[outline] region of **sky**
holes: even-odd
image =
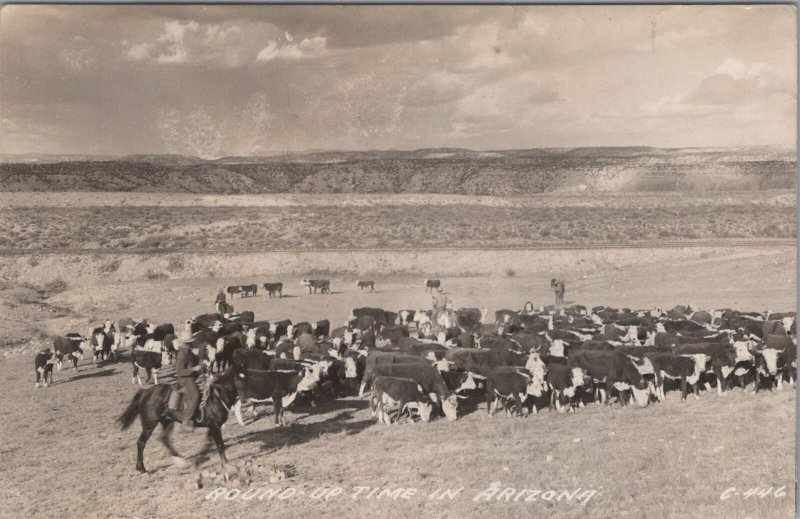
[[[790,6],[77,6],[12,5],[0,8],[0,150],[4,154],[31,153],[119,155],[142,153],[176,153],[206,157],[268,154],[285,151],[392,149],[456,147],[480,150],[546,147],[615,146],[698,147],[769,145],[794,147],[796,140],[796,11]]]

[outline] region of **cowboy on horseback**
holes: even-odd
[[[201,396],[197,381],[204,369],[204,365],[200,363],[199,352],[199,346],[196,340],[196,335],[187,330],[182,333],[179,339],[181,345],[177,353],[175,364],[177,383],[184,395],[183,413],[178,409],[171,407],[167,410],[168,416],[183,424],[181,429],[190,431],[194,429],[194,423],[192,419],[197,409]]]

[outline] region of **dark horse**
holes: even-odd
[[[185,463],[170,441],[170,435],[175,423],[171,418],[165,416],[171,388],[169,384],[157,384],[138,391],[125,411],[117,420],[123,430],[127,429],[139,415],[143,429],[137,441],[137,470],[142,473],[147,473],[143,461],[143,454],[147,441],[160,422],[163,429],[159,439],[166,447],[176,463]],[[214,378],[208,399],[204,407],[202,420],[194,418],[196,426],[208,428],[208,442],[215,442],[224,470],[226,467],[227,461],[224,451],[224,443],[221,432],[221,427],[227,420],[230,408],[238,398],[238,393],[234,383],[235,375],[231,369]]]

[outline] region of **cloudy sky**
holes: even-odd
[[[794,145],[796,138],[796,61],[795,10],[788,6],[531,6],[527,7],[357,6],[4,6],[0,12],[0,145],[3,153],[76,153],[118,155],[133,153],[182,153],[208,157],[320,149],[410,149],[445,146],[478,149],[646,145],[666,147],[687,146]]]

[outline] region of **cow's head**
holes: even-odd
[[[735,360],[738,364],[738,362],[749,361],[753,361],[754,357],[752,352],[755,347],[755,342],[750,340],[745,341],[738,341],[734,342],[733,346],[735,354]]]
[[[562,357],[562,358],[566,356],[566,344],[563,340],[559,339],[553,339],[550,345],[549,350],[549,355],[555,357]]]
[[[429,422],[432,414],[433,406],[430,402],[417,402],[417,410],[420,416],[421,422]]]
[[[570,370],[570,378],[569,376],[570,385],[564,389],[564,394],[570,398],[574,397],[578,389],[584,385],[585,381],[586,375],[583,369],[578,367],[575,367]]]
[[[779,370],[785,362],[784,359],[784,351],[770,348],[759,351],[756,358],[756,368],[763,374],[771,376],[776,376]]]
[[[453,421],[457,420],[457,414],[458,400],[456,394],[451,394],[448,398],[442,401],[442,409],[445,416],[448,420]]]

